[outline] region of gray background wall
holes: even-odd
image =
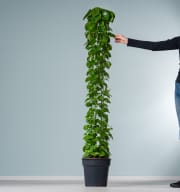
[[[180,0],[75,0],[0,0],[0,172],[0,176],[25,175],[48,175],[58,175],[62,176],[71,175],[83,175],[81,160],[83,143],[82,138],[85,112],[84,101],[86,90],[84,81],[86,70],[85,64],[87,53],[83,45],[85,41],[83,16],[89,9],[98,6],[112,10],[116,13],[116,20],[111,26],[115,33],[121,33],[132,38],[156,41],[168,39],[180,34],[179,10]],[[112,163],[110,170],[110,175],[149,176],[173,176],[180,175],[180,143],[178,139],[178,126],[174,104],[174,83],[178,70],[178,51],[153,52],[145,50],[132,48],[117,44],[112,40],[113,49],[111,61],[113,65],[110,71],[111,78],[109,84],[111,88],[112,100],[110,107],[110,124],[113,128],[114,140],[111,141]]]

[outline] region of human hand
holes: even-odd
[[[117,43],[128,44],[128,38],[120,34],[116,34],[115,37],[115,42]]]

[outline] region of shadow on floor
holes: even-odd
[[[165,186],[169,186],[170,183],[177,182],[173,180],[151,180],[143,181],[137,180],[139,181],[110,181],[108,184],[108,186],[113,187],[111,186],[116,187],[147,187],[145,186],[152,187]]]

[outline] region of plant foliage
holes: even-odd
[[[109,79],[108,69],[111,67],[111,62],[108,60],[111,56],[110,52],[112,49],[110,42],[110,37],[114,37],[114,34],[111,33],[110,23],[114,21],[115,15],[112,11],[96,7],[87,12],[83,19],[87,19],[85,26],[85,34],[87,41],[85,45],[88,52],[87,61],[86,63],[87,67],[86,81],[87,87],[87,94],[86,98],[85,103],[88,109],[86,116],[86,124],[84,125],[84,129],[85,133],[83,138],[85,142],[83,149],[83,158],[109,158],[110,154],[109,145],[108,140],[112,138],[111,129],[112,129],[108,124],[108,115],[109,111],[108,106],[110,102],[110,91],[107,83]]]

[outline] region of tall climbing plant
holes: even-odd
[[[111,131],[112,129],[109,125],[109,109],[108,107],[111,101],[110,100],[111,95],[108,86],[109,75],[108,71],[111,66],[110,58],[111,56],[110,52],[112,49],[110,42],[110,38],[114,36],[110,27],[110,23],[114,21],[115,15],[113,12],[99,7],[94,8],[89,10],[84,17],[87,21],[85,25],[85,36],[87,40],[85,44],[85,48],[87,49],[88,53],[86,65],[87,69],[86,79],[87,93],[85,101],[85,104],[88,108],[86,116],[86,123],[84,126],[84,134],[83,138],[85,142],[83,149],[83,158],[109,158],[110,154],[109,141],[112,137],[113,139]]]

